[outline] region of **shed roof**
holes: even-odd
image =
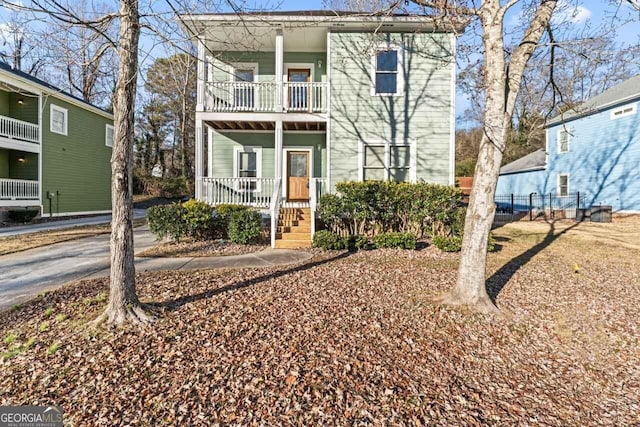
[[[546,163],[546,153],[544,149],[539,149],[504,166],[500,169],[500,174],[507,174],[525,172],[545,169]]]

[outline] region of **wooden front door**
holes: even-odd
[[[288,82],[290,83],[288,92],[288,108],[296,110],[304,110],[308,109],[309,87],[303,84],[311,81],[311,69],[288,69]]]
[[[287,151],[287,199],[294,201],[305,201],[309,200],[309,171],[310,167],[309,162],[309,152],[305,151]]]

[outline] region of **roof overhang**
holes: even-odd
[[[436,19],[431,17],[416,15],[340,14],[325,13],[321,15],[315,14],[293,13],[279,12],[281,13],[221,14],[196,14],[180,15],[179,22],[184,31],[191,36],[204,38],[213,50],[233,50],[232,45],[242,49],[262,50],[266,51],[273,50],[274,46],[269,40],[275,29],[282,29],[285,33],[285,50],[287,50],[287,41],[297,40],[303,46],[321,38],[325,43],[327,31],[375,31],[379,32],[462,33],[466,24],[461,21]],[[326,49],[326,46],[316,46],[315,50]],[[256,42],[258,46],[246,46],[250,42]]]

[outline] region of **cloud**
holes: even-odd
[[[559,24],[563,22],[569,22],[575,24],[580,24],[585,22],[589,20],[592,15],[592,11],[584,6],[578,5],[574,5],[568,4],[563,1],[560,1],[552,19],[553,23]]]
[[[582,23],[586,21],[590,18],[592,14],[591,10],[590,10],[585,7],[581,6],[577,6],[573,11],[570,18],[573,23]]]

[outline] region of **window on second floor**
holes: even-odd
[[[401,58],[401,51],[397,48],[390,47],[388,48],[380,49],[376,51],[372,58],[372,95],[397,95],[401,93],[402,89]]]
[[[114,129],[113,125],[111,125],[107,124],[105,130],[105,145],[108,147],[113,147],[114,137]]]
[[[569,151],[569,140],[570,136],[569,131],[565,128],[563,128],[558,131],[558,152],[561,153],[565,153]]]
[[[68,131],[68,110],[53,104],[51,104],[50,113],[50,132],[63,135],[67,135]]]

